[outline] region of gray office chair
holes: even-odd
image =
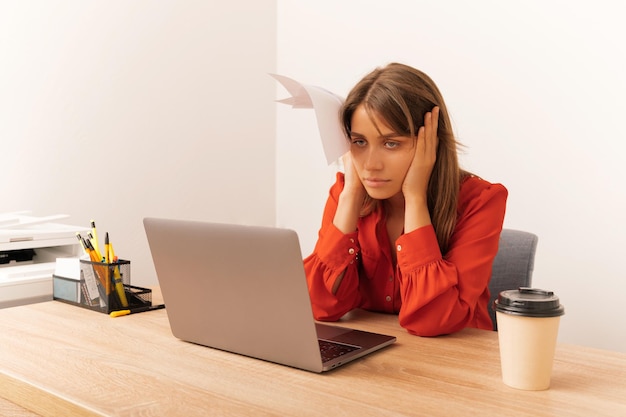
[[[520,287],[530,287],[532,283],[532,276],[538,236],[532,233],[517,230],[507,229],[503,229],[501,233],[498,252],[493,263],[491,279],[489,285],[491,296],[488,307],[493,323],[493,329],[497,331],[497,325],[493,303],[501,291],[506,290],[516,289]]]

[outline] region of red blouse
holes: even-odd
[[[369,215],[359,219],[356,233],[343,234],[332,224],[337,207],[339,195],[344,185],[344,176],[339,172],[326,204],[318,240],[313,253],[304,260],[309,291],[315,318],[319,320],[335,321],[351,310],[357,308],[399,314],[399,323],[411,333],[422,336],[433,336],[452,333],[467,327],[492,329],[492,323],[487,310],[490,294],[488,288],[492,265],[498,249],[499,238],[503,223],[508,192],[504,186],[491,183],[470,175],[462,182],[458,202],[458,220],[449,244],[448,252],[442,256],[433,226],[429,225],[400,236],[396,241],[397,265],[394,269],[382,205]],[[331,293],[335,281],[345,269],[345,275],[335,295]]]

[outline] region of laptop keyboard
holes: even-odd
[[[318,339],[321,354],[323,363],[358,349],[360,348],[356,346],[349,345],[328,341],[329,340]]]

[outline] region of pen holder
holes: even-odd
[[[152,290],[130,285],[130,261],[122,260],[112,263],[96,262],[80,259],[80,281],[73,280],[55,275],[53,279],[54,283],[54,298],[58,300],[108,314],[113,311],[152,305]]]

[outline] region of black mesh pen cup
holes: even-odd
[[[71,280],[63,277],[54,276],[54,298],[63,301],[107,314],[113,311],[152,305],[152,290],[130,285],[131,278],[130,261],[122,260],[110,263],[102,262],[96,262],[80,259],[80,281]]]

